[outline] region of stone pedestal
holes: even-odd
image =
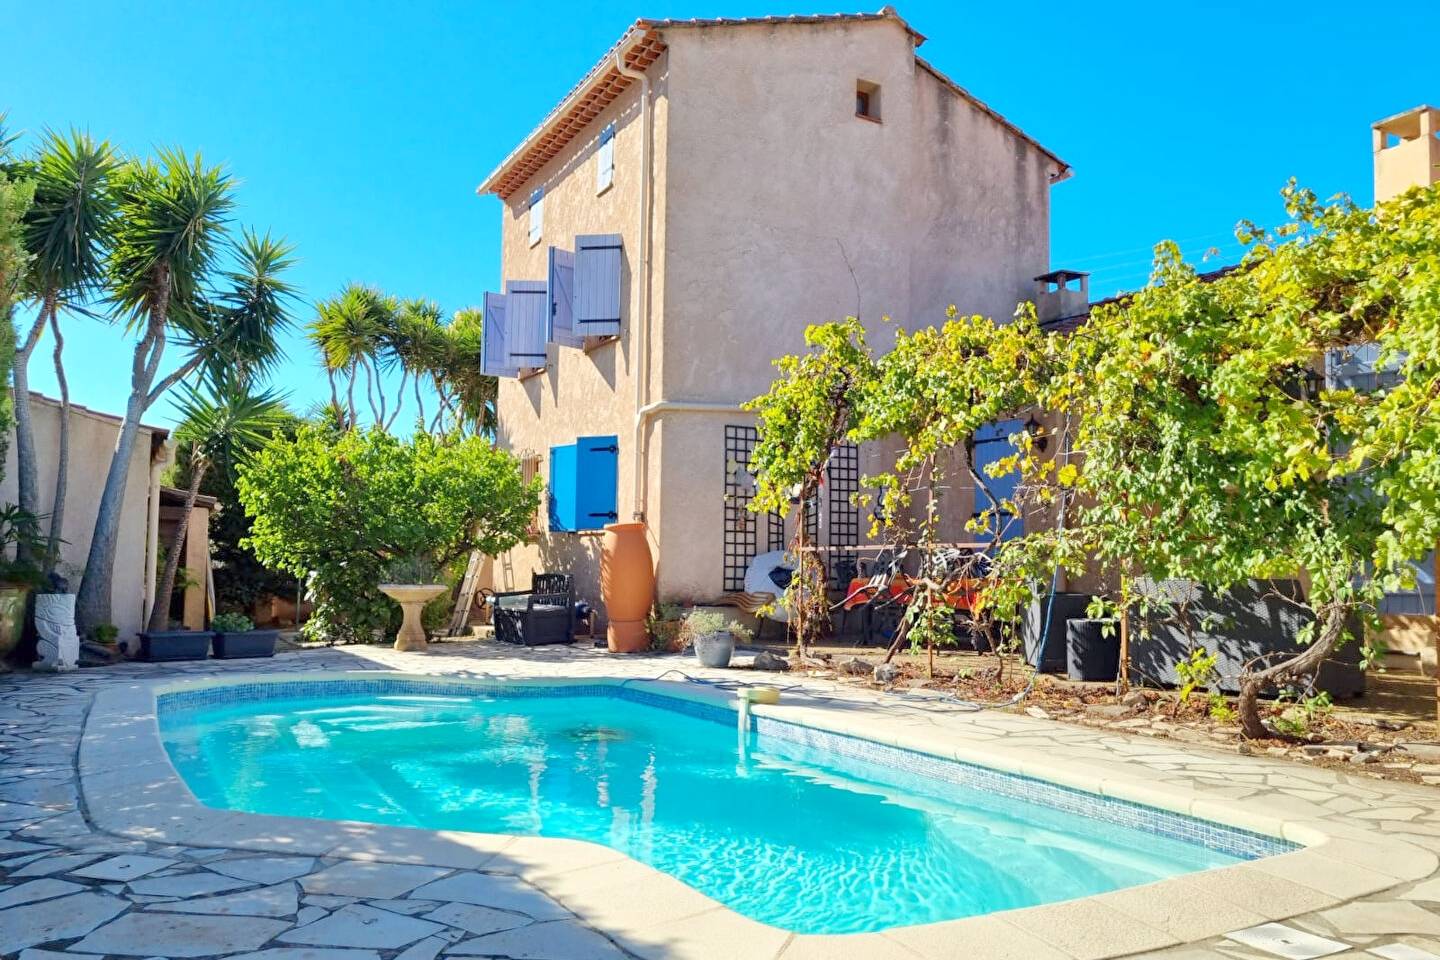
[[[404,584],[379,584],[379,590],[399,603],[402,609],[403,620],[394,644],[394,650],[405,652],[424,652],[429,649],[422,619],[422,610],[427,603],[450,588],[444,584],[410,585]]]
[[[76,669],[79,657],[79,639],[75,629],[74,615],[76,598],[74,594],[35,594],[34,616],[37,638],[38,659],[34,666],[36,670],[61,671]]]

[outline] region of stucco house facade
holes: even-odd
[[[890,341],[887,322],[910,328],[940,322],[947,307],[1004,318],[1035,292],[1034,277],[1048,271],[1050,188],[1071,172],[1061,159],[916,55],[924,38],[888,7],[874,14],[732,20],[639,20],[479,187],[502,199],[502,290],[486,294],[485,370],[499,375],[499,442],[546,479],[549,498],[532,541],[495,560],[493,579],[497,589],[526,588],[533,570],[571,570],[580,596],[598,602],[599,531],[606,522],[645,520],[662,598],[703,601],[735,589],[751,556],[784,544],[780,522],[746,513],[748,453],[755,440],[753,417],[739,406],[769,388],[773,358],[802,349],[805,326],[856,315],[880,345]],[[863,473],[881,466],[875,451],[849,450],[836,457],[817,520],[817,541],[833,548],[857,543],[865,530],[847,496]]]

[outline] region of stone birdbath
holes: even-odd
[[[446,584],[379,584],[379,589],[386,595],[401,605],[403,619],[394,644],[394,650],[405,652],[424,652],[428,650],[428,643],[422,620],[422,610],[427,603],[449,589]]]

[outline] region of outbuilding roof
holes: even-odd
[[[520,144],[512,150],[478,187],[476,192],[508,198],[579,135],[588,123],[597,116],[634,82],[616,69],[617,54],[623,57],[626,69],[644,72],[667,49],[662,35],[664,30],[746,26],[810,25],[841,22],[892,21],[908,32],[917,48],[926,38],[912,27],[888,4],[878,12],[704,19],[637,19],[579,82]],[[1071,171],[1070,166],[1014,124],[917,55],[916,65],[933,75],[947,87],[1049,157],[1058,167],[1052,183],[1067,178]]]

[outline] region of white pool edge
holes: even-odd
[[[1013,955],[1019,943],[1030,957],[1109,957],[1207,939],[1236,928],[1230,911],[1195,908],[1186,918],[1183,938],[1157,925],[1154,904],[1192,904],[1213,895],[1267,920],[1279,920],[1428,876],[1438,868],[1434,853],[1379,831],[1318,820],[1291,819],[1253,799],[1229,800],[1184,790],[1140,769],[1118,772],[1054,756],[1056,752],[1002,742],[954,742],[954,732],[892,716],[880,708],[835,708],[785,703],[754,707],[755,714],[1048,782],[1298,843],[1302,849],[1086,898],[871,934],[799,935],[758,923],[704,896],[678,879],[601,845],[579,840],[421,829],[215,810],[199,803],[170,763],[157,723],[157,697],[167,692],[254,683],[399,678],[441,687],[483,683],[538,686],[618,684],[733,709],[734,697],[699,683],[657,680],[536,677],[444,676],[378,670],[266,673],[145,681],[98,692],[87,719],[78,755],[78,776],[89,818],[101,830],[129,838],[209,847],[420,864],[514,875],[531,883],[622,944],[636,948],[668,935],[703,928],[705,939],[736,944],[734,956],[769,956],[813,946],[819,955],[865,955],[878,937],[922,957],[956,956],[957,944],[975,959]],[[1372,878],[1349,883],[1344,899],[1325,892],[1335,870]],[[666,944],[667,957],[705,956],[683,935]],[[1115,924],[1128,928],[1123,942],[1099,943],[1095,933]],[[638,917],[632,901],[641,889],[648,907]],[[1076,924],[1078,910],[1092,923]]]

